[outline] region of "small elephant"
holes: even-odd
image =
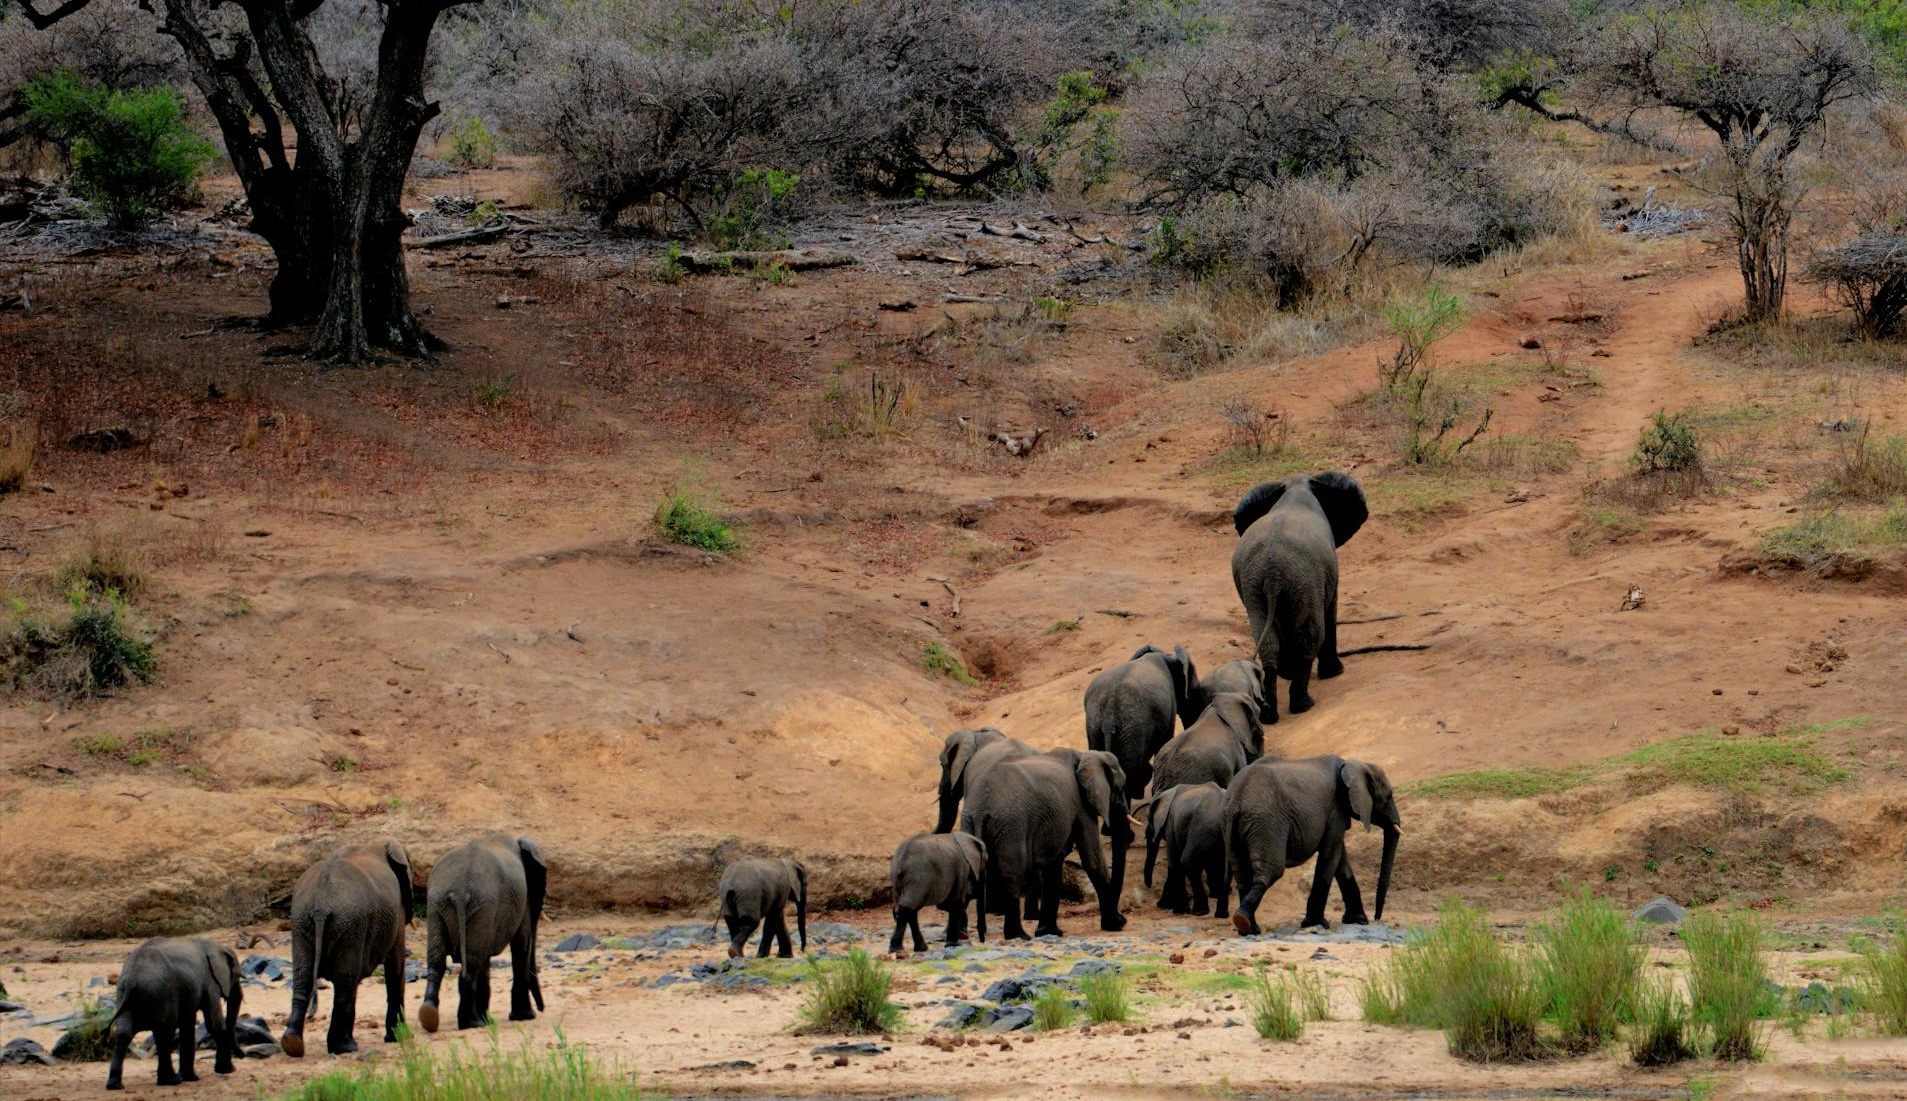
[[[307,870],[294,886],[291,908],[293,976],[290,1012],[279,1044],[289,1057],[304,1056],[303,1030],[308,1011],[313,1007],[317,979],[333,982],[332,1016],[327,1033],[327,1052],[334,1055],[357,1051],[353,1033],[358,985],[382,966],[386,985],[385,1043],[395,1042],[404,1018],[404,933],[413,911],[413,889],[410,862],[403,845],[394,842],[347,846]]]
[[[1123,774],[1117,757],[1108,752],[1064,748],[1004,759],[993,766],[982,786],[969,797],[964,813],[987,852],[988,896],[1005,902],[1004,937],[1026,940],[1020,909],[1011,902],[1031,893],[1037,903],[1037,935],[1063,935],[1057,923],[1060,881],[1064,859],[1074,849],[1098,897],[1101,929],[1116,932],[1126,924],[1119,910],[1127,850],[1133,839]],[[1102,822],[1111,835],[1112,863],[1109,873],[1101,838]]]
[[[430,872],[426,913],[428,973],[419,1019],[426,1031],[435,1033],[439,1024],[439,990],[447,969],[446,958],[459,961],[457,1024],[459,1029],[483,1026],[489,1016],[491,959],[508,947],[512,967],[510,1020],[530,1020],[544,1008],[536,960],[537,931],[546,897],[547,867],[534,841],[499,831],[465,844],[442,857]]]
[[[938,817],[934,833],[949,833],[957,827],[967,829],[961,820],[962,802],[979,786],[988,770],[1001,759],[1038,752],[993,728],[956,731],[946,737],[939,755],[940,773],[937,796]]]
[[[745,857],[731,864],[724,872],[719,887],[721,919],[725,922],[729,936],[728,957],[733,958],[743,955],[746,944],[758,926],[763,929],[757,957],[767,958],[771,944],[778,943],[780,959],[793,957],[784,911],[790,900],[795,904],[800,947],[805,954],[808,882],[806,869],[798,860]]]
[[[110,1028],[112,1051],[106,1086],[107,1090],[122,1090],[122,1064],[136,1032],[151,1030],[157,1052],[157,1085],[165,1086],[199,1080],[193,1068],[197,1019],[201,1014],[215,1045],[215,1073],[234,1073],[235,1031],[242,998],[236,953],[201,937],[154,937],[135,948],[122,967],[116,988],[117,1002]],[[172,1059],[176,1046],[179,1070],[175,1074]]]
[[[1240,771],[1263,755],[1264,730],[1259,721],[1256,701],[1241,693],[1226,693],[1219,696],[1197,721],[1167,744],[1156,756],[1153,783],[1154,798],[1173,787],[1208,782],[1225,785]]]
[[[1219,918],[1227,918],[1230,888],[1223,823],[1225,789],[1216,782],[1173,786],[1150,799],[1143,883],[1151,888],[1156,860],[1161,845],[1165,846],[1167,865],[1166,883],[1157,905],[1178,914],[1205,915],[1208,911],[1208,888]],[[1189,903],[1185,894],[1188,882],[1192,891]]]
[[[1225,663],[1199,681],[1199,716],[1220,696],[1226,693],[1237,693],[1249,697],[1253,702],[1256,714],[1262,712],[1266,697],[1266,689],[1263,671],[1256,660],[1241,659]]]
[[[1334,678],[1343,672],[1337,644],[1338,549],[1358,531],[1369,515],[1359,483],[1342,472],[1327,472],[1260,484],[1246,493],[1235,509],[1234,520],[1240,540],[1231,560],[1235,588],[1245,608],[1260,665],[1267,682],[1261,719],[1266,725],[1278,721],[1274,676],[1290,680],[1289,711],[1298,715],[1315,705],[1308,689],[1314,660],[1320,679]]]
[[[1171,654],[1147,644],[1126,661],[1100,672],[1089,684],[1084,697],[1087,746],[1091,750],[1112,752],[1119,760],[1126,781],[1125,792],[1129,802],[1142,797],[1151,781],[1154,755],[1175,735],[1175,721],[1189,728],[1204,705],[1195,665],[1183,646],[1176,646]]]
[[[965,939],[966,909],[969,896],[975,899],[978,939],[984,944],[986,932],[986,849],[974,835],[958,831],[950,833],[918,833],[900,843],[889,865],[894,895],[895,928],[889,944],[890,952],[899,953],[905,932],[911,931],[914,951],[926,951],[927,945],[919,927],[918,910],[933,905],[947,913],[946,945],[953,948]]]
[[[1381,767],[1365,762],[1329,756],[1297,760],[1263,759],[1240,772],[1226,790],[1224,824],[1231,873],[1238,883],[1239,903],[1232,917],[1239,933],[1252,936],[1260,930],[1254,914],[1264,894],[1289,869],[1317,855],[1303,926],[1322,926],[1331,883],[1337,881],[1344,905],[1344,924],[1369,923],[1344,846],[1352,820],[1384,829],[1381,865],[1376,891],[1376,918],[1382,916],[1402,824],[1392,787]]]

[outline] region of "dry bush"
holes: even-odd
[[[1250,26],[1262,33],[1277,33],[1297,24],[1328,30],[1349,24],[1367,33],[1380,29],[1395,29],[1411,41],[1428,61],[1440,66],[1473,65],[1512,51],[1542,51],[1568,30],[1572,12],[1566,0],[1257,0],[1245,9]]]
[[[1362,320],[1361,306],[1339,300],[1306,302],[1299,311],[1281,311],[1276,299],[1251,286],[1212,280],[1181,289],[1167,305],[1159,339],[1159,354],[1168,373],[1184,378],[1220,368],[1231,361],[1267,362],[1316,353],[1332,343],[1339,331]]]
[[[23,489],[32,470],[37,446],[37,425],[24,423],[0,425],[4,440],[0,444],[0,495]]]
[[[1263,408],[1240,394],[1233,394],[1220,402],[1218,409],[1221,420],[1226,424],[1230,447],[1254,458],[1284,452],[1289,443],[1290,423],[1279,410]]]

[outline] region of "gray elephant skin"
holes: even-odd
[[[986,849],[975,835],[958,831],[950,833],[918,833],[899,844],[891,860],[890,872],[894,896],[895,927],[889,945],[890,952],[900,952],[904,934],[911,931],[914,951],[926,951],[927,945],[919,924],[919,910],[932,905],[947,912],[946,945],[952,948],[965,940],[966,910],[969,899],[975,900],[978,938],[984,944],[986,931]]]
[[[1344,924],[1365,924],[1368,919],[1344,846],[1353,820],[1384,829],[1382,860],[1376,891],[1375,914],[1381,920],[1402,824],[1391,784],[1380,767],[1366,762],[1329,756],[1297,760],[1262,759],[1239,773],[1226,791],[1224,825],[1231,873],[1238,885],[1239,903],[1233,914],[1234,927],[1243,935],[1257,934],[1256,910],[1266,891],[1289,869],[1317,856],[1303,923],[1305,927],[1324,925],[1324,907],[1333,881],[1337,882],[1344,905]]]
[[[122,1072],[125,1056],[136,1032],[152,1031],[157,1059],[157,1085],[165,1086],[199,1080],[193,1065],[196,1042],[196,1020],[200,1014],[215,1044],[214,1072],[232,1074],[236,1047],[234,1036],[241,1000],[237,957],[232,950],[200,937],[152,938],[135,948],[122,966],[116,989],[117,1002],[110,1026],[112,1049],[106,1089],[123,1090]],[[176,1074],[172,1062],[175,1047],[179,1058]]]
[[[1126,661],[1098,673],[1089,684],[1084,697],[1087,748],[1114,753],[1125,775],[1125,792],[1129,802],[1142,798],[1151,781],[1154,755],[1175,735],[1175,721],[1189,727],[1196,719],[1203,703],[1194,662],[1181,644],[1171,654],[1147,644]]]
[[[512,968],[510,1020],[530,1020],[544,1007],[536,961],[537,932],[545,900],[548,868],[533,840],[499,832],[471,841],[445,855],[430,871],[427,900],[427,979],[419,1020],[426,1031],[435,1032],[439,1024],[439,996],[448,958],[459,961],[457,1023],[460,1029],[483,1026],[489,1016],[491,959],[509,948]]]
[[[1198,714],[1202,716],[1218,696],[1227,693],[1246,694],[1262,712],[1266,691],[1263,672],[1256,660],[1241,659],[1225,663],[1208,675],[1201,677],[1198,683],[1199,707]]]
[[[1232,558],[1233,581],[1247,615],[1259,663],[1267,679],[1263,723],[1277,722],[1275,676],[1290,680],[1289,710],[1296,715],[1315,705],[1308,689],[1314,662],[1320,679],[1334,678],[1343,672],[1337,644],[1338,549],[1358,531],[1369,515],[1359,483],[1343,472],[1328,472],[1261,484],[1246,492],[1233,512],[1240,539]]]
[[[1258,717],[1258,702],[1242,693],[1226,693],[1218,697],[1193,724],[1162,748],[1154,761],[1153,797],[1178,786],[1212,782],[1224,787],[1240,771],[1264,754],[1264,731]]]
[[[1144,884],[1152,887],[1157,856],[1162,845],[1166,854],[1166,882],[1157,905],[1175,913],[1202,916],[1208,912],[1208,898],[1216,904],[1215,917],[1227,918],[1230,887],[1224,830],[1225,788],[1214,781],[1170,787],[1148,801]]]
[[[1057,918],[1063,860],[1074,849],[1098,897],[1101,929],[1108,931],[1123,929],[1125,920],[1118,910],[1127,853],[1133,837],[1123,774],[1117,757],[1108,752],[1060,748],[1035,754],[1007,757],[992,766],[978,787],[969,791],[963,813],[968,831],[978,837],[988,853],[988,897],[1005,902],[1004,937],[1026,939],[1019,908],[1011,903],[1030,890],[1037,903],[1037,935],[1062,935]],[[1109,872],[1100,838],[1102,822],[1111,834],[1112,862]]]
[[[395,1042],[404,1017],[404,933],[414,908],[410,862],[403,845],[393,842],[346,846],[304,872],[294,888],[291,909],[293,971],[291,1008],[280,1044],[287,1056],[302,1057],[305,1050],[303,1031],[308,1011],[314,1006],[316,980],[325,979],[333,984],[332,1016],[327,1033],[327,1052],[336,1055],[358,1050],[352,1034],[359,984],[383,966],[386,988],[385,1042]]]
[[[961,816],[962,803],[968,792],[974,789],[995,763],[1009,757],[1033,754],[1037,751],[993,728],[981,728],[953,732],[946,737],[939,755],[940,772],[937,795],[938,815],[934,833],[948,833],[958,827],[972,832]]]
[[[805,954],[808,889],[807,871],[799,861],[786,858],[745,857],[732,863],[724,872],[719,886],[720,914],[729,935],[728,957],[740,957],[757,926],[763,929],[757,956],[767,958],[772,944],[777,944],[779,958],[792,958],[793,952],[784,914],[790,901],[796,908],[800,947]]]

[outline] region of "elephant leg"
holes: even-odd
[[[1205,916],[1209,911],[1209,903],[1202,869],[1194,863],[1186,876],[1191,886],[1192,897],[1189,913],[1194,916]]]
[[[757,957],[765,959],[769,957],[773,948],[775,939],[774,932],[774,918],[766,915],[760,921],[761,936],[758,944]]]
[[[725,916],[724,920],[728,929],[729,939],[728,958],[736,958],[745,954],[747,942],[754,930],[754,926],[742,919],[732,916]]]
[[[1043,893],[1050,887],[1042,881],[1043,869],[1036,864],[1027,876],[1024,887],[1025,893],[1022,898],[1023,918],[1027,921],[1038,921]]]
[[[967,918],[966,907],[967,901],[963,894],[955,897],[947,908],[946,937],[946,946],[951,948],[967,940]]]
[[[1266,683],[1266,688],[1260,710],[1260,722],[1265,725],[1275,724],[1278,720],[1275,679],[1278,673],[1279,643],[1274,625],[1269,622],[1263,610],[1254,607],[1251,601],[1245,600],[1249,629]]]
[[[404,1025],[405,970],[405,950],[402,936],[400,934],[386,959],[384,965],[387,1002],[384,1038],[385,1043],[395,1043],[398,1039],[398,1029]]]
[[[200,1007],[199,1002],[180,998],[176,1014],[180,1021],[178,1055],[179,1078],[181,1082],[195,1082],[199,1079],[194,1066],[196,1056],[197,1038],[197,1025]]]
[[[439,1025],[439,1006],[441,986],[447,970],[446,956],[438,946],[434,944],[429,949],[425,990],[419,1012],[420,1023],[426,1032],[437,1032]]]
[[[527,924],[513,938],[511,948],[512,975],[511,979],[509,1019],[513,1021],[528,1021],[536,1018],[531,996],[531,989],[534,982],[535,957]]]
[[[928,945],[921,930],[919,919],[919,909],[910,912],[909,919],[914,952],[924,952],[928,950]]]
[[[123,1090],[123,1064],[134,1034],[134,1026],[131,1016],[116,1016],[112,1023],[112,1049],[106,1086],[107,1090]]]
[[[229,1016],[221,1016],[219,994],[209,988],[204,995],[201,1010],[204,1014],[208,1030],[213,1037],[215,1047],[214,1072],[218,1074],[230,1074],[235,1072],[234,1060],[236,1051],[234,1037]]]
[[[354,967],[341,973],[334,979],[332,1016],[327,1032],[327,1052],[333,1055],[348,1054],[358,1050],[353,1035],[356,1012],[356,1000],[360,981]]]
[[[1003,872],[999,875],[1001,896],[1008,900],[1003,917],[1002,937],[1007,940],[1018,940],[1030,939],[1022,923],[1021,909],[1017,901],[1021,898],[1022,882],[1021,877]]]
[[[1183,868],[1176,859],[1168,857],[1167,875],[1164,890],[1161,896],[1160,905],[1176,914],[1184,914],[1186,906],[1186,894]]]
[[[1223,919],[1229,917],[1229,902],[1230,886],[1227,866],[1223,857],[1219,856],[1208,861],[1205,871],[1214,903],[1214,915],[1218,918]]]
[[[472,947],[466,947],[458,982],[458,1029],[482,1027],[488,1018],[488,997],[490,982],[490,956]]]
[[[894,925],[894,930],[890,939],[889,952],[896,955],[902,950],[904,937],[907,925],[907,911],[897,903],[893,909]]]
[[[1343,664],[1338,654],[1337,635],[1337,593],[1334,585],[1326,605],[1322,640],[1318,655],[1317,672],[1319,679],[1331,679],[1343,674]]]
[[[1240,879],[1238,888],[1239,896],[1238,904],[1231,915],[1234,928],[1242,935],[1259,935],[1260,927],[1256,919],[1256,911],[1265,894],[1282,876],[1283,866],[1274,866],[1262,882],[1258,878],[1260,871],[1252,869],[1250,880]]]
[[[182,1080],[175,1071],[173,1064],[173,1050],[179,1039],[179,1030],[176,1024],[155,1026],[153,1034],[157,1058],[157,1084],[163,1086],[179,1085]]]
[[[775,933],[778,946],[778,957],[784,959],[793,958],[794,952],[787,925],[785,912],[775,914],[774,921]]]
[[[1294,715],[1308,711],[1315,706],[1315,701],[1308,690],[1311,676],[1311,658],[1305,657],[1302,665],[1293,667],[1289,696],[1288,711]]]
[[[1034,936],[1065,936],[1057,922],[1059,895],[1058,887],[1063,866],[1063,856],[1061,861],[1054,861],[1041,870],[1040,917]]]
[[[1343,849],[1342,831],[1327,830],[1326,838],[1319,851],[1307,900],[1303,928],[1326,926],[1324,912],[1338,863],[1342,859]]]
[[[1337,861],[1335,877],[1344,907],[1343,924],[1352,925],[1369,924],[1369,917],[1362,902],[1361,893],[1353,873],[1347,851],[1341,853]]]

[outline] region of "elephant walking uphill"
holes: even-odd
[[[214,1071],[220,1074],[234,1073],[235,1035],[241,1000],[237,955],[232,950],[200,937],[154,938],[137,946],[122,966],[116,988],[116,1003],[110,1027],[112,1051],[106,1086],[107,1090],[123,1090],[122,1069],[133,1036],[140,1031],[151,1030],[157,1055],[157,1085],[166,1086],[199,1079],[193,1067],[196,1044],[196,1021],[201,1014],[215,1045]],[[175,1072],[171,1058],[176,1047],[179,1068]]]
[[[1208,911],[1208,891],[1219,918],[1227,917],[1230,888],[1224,832],[1225,788],[1216,782],[1172,786],[1149,799],[1143,879],[1148,888],[1152,886],[1156,859],[1162,844],[1166,850],[1167,872],[1165,887],[1158,901],[1159,907],[1180,914],[1205,915]],[[1191,896],[1188,902],[1186,890],[1189,883]]]
[[[1266,725],[1277,721],[1275,676],[1290,680],[1289,710],[1297,715],[1315,704],[1308,690],[1314,659],[1320,679],[1336,678],[1343,670],[1337,646],[1338,549],[1358,531],[1369,515],[1359,483],[1342,472],[1327,472],[1260,484],[1247,492],[1235,508],[1234,521],[1240,540],[1231,560],[1234,584],[1246,611],[1259,662],[1267,682],[1261,719]]]
[[[1240,896],[1232,921],[1240,934],[1257,935],[1256,910],[1266,891],[1289,869],[1317,855],[1303,926],[1322,926],[1331,883],[1337,882],[1344,906],[1344,924],[1364,924],[1369,922],[1344,846],[1353,819],[1383,828],[1384,840],[1375,903],[1376,918],[1382,917],[1402,825],[1392,787],[1381,767],[1365,762],[1329,756],[1297,760],[1262,759],[1240,772],[1227,789],[1224,806],[1224,828],[1231,872]]]
[[[547,867],[534,841],[499,831],[465,844],[442,857],[430,872],[426,918],[428,973],[418,1020],[429,1033],[438,1030],[440,988],[447,969],[446,958],[459,961],[457,1023],[459,1029],[483,1026],[489,1016],[491,959],[509,948],[512,972],[510,1020],[530,1020],[544,1007],[536,961],[537,931],[546,897]]]
[[[317,980],[328,979],[333,985],[332,1015],[327,1034],[327,1052],[334,1055],[357,1051],[353,1033],[358,985],[382,966],[386,985],[385,1043],[395,1042],[404,1017],[404,932],[414,908],[410,861],[402,844],[390,843],[346,846],[307,870],[294,886],[291,909],[293,977],[290,1010],[280,1044],[287,1056],[302,1057],[305,1050],[303,1032],[307,1015],[313,1005]]]
[[[1153,756],[1173,737],[1176,722],[1190,728],[1204,704],[1194,663],[1182,645],[1169,654],[1148,644],[1126,661],[1102,671],[1089,683],[1084,700],[1088,749],[1111,752],[1118,758],[1125,777],[1125,793],[1130,802],[1142,798],[1151,781]]]
[[[1192,725],[1161,748],[1154,762],[1153,795],[1155,799],[1176,786],[1211,782],[1224,786],[1250,763],[1259,759],[1264,753],[1264,732],[1257,713],[1258,704],[1250,696],[1228,692],[1218,697]]]
[[[805,954],[808,887],[806,868],[797,860],[744,857],[732,863],[724,872],[718,890],[721,917],[729,934],[728,957],[740,957],[757,927],[763,928],[757,956],[767,958],[771,944],[778,943],[780,958],[792,958],[793,952],[784,913],[789,901],[795,903],[800,946]]]
[[[963,815],[987,852],[987,895],[1005,910],[1004,935],[1007,939],[1026,939],[1018,902],[1024,892],[1037,899],[1037,935],[1063,935],[1056,921],[1064,857],[1075,848],[1099,901],[1101,929],[1116,932],[1126,923],[1119,911],[1127,850],[1134,839],[1119,759],[1109,752],[1062,749],[1002,759],[989,770],[982,784],[969,795]],[[1100,836],[1102,821],[1111,834],[1112,862],[1109,872]]]
[[[939,754],[938,815],[934,833],[951,833],[957,826],[971,833],[970,822],[964,821],[961,812],[963,800],[980,785],[988,771],[999,761],[1012,757],[1035,754],[1037,751],[993,728],[956,731],[948,735]]]

